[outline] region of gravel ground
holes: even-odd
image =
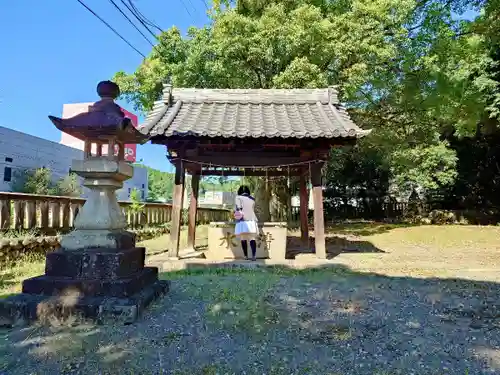
[[[171,293],[152,307],[139,323],[127,326],[62,325],[49,328],[33,327],[0,332],[0,374],[206,374],[284,374],[371,374],[500,374],[500,315],[499,284],[477,281],[401,278],[359,273],[340,268],[314,271],[271,270],[212,270],[167,275],[173,279]]]

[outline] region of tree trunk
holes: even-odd
[[[257,178],[255,186],[255,201],[256,199],[255,207],[255,211],[259,222],[266,222],[271,220],[270,210],[271,194],[271,190],[266,182],[266,178]]]

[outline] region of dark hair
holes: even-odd
[[[237,192],[237,195],[241,195],[246,194],[250,195],[250,190],[248,186],[244,185],[240,186]]]

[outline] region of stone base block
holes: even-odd
[[[68,319],[91,320],[99,324],[107,322],[116,322],[126,324],[132,323],[140,317],[144,309],[152,302],[169,291],[169,281],[157,280],[144,288],[139,292],[127,298],[93,297],[80,297],[76,295],[54,296],[45,296],[25,293],[11,296],[0,300],[0,326],[8,327],[25,324],[36,321],[43,323],[61,322]]]
[[[46,263],[45,272],[46,276],[57,277],[65,277],[87,279],[114,279],[127,277],[138,273],[144,268],[145,256],[145,248],[132,248],[124,250],[108,249],[97,248],[95,249],[86,249],[83,251],[57,251],[51,252],[46,255]]]
[[[136,234],[128,231],[122,230],[78,229],[62,237],[61,242],[61,247],[66,250],[69,251],[81,250],[91,248],[125,249],[127,249],[135,247],[136,241]]]
[[[155,267],[145,267],[138,273],[128,277],[116,279],[87,279],[63,277],[56,277],[44,275],[24,280],[22,287],[22,292],[28,294],[33,294],[51,296],[76,295],[88,297],[114,297],[119,298],[130,297],[145,287],[155,282],[158,278],[158,269]]]

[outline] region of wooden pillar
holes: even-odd
[[[300,176],[299,187],[300,201],[299,199],[300,207],[300,217],[301,239],[304,245],[308,244],[309,237],[308,224],[308,216],[309,200],[307,182],[308,182],[307,175],[307,171],[303,171],[303,172]]]
[[[170,238],[171,245],[169,251],[169,257],[179,257],[180,235],[184,192],[185,174],[183,163],[176,165],[175,172],[175,177],[173,193],[173,199],[172,216]]]
[[[192,175],[191,182],[191,190],[189,207],[188,222],[188,233],[187,248],[194,250],[195,243],[197,211],[199,190],[200,179],[200,175],[197,171]]]
[[[326,251],[325,234],[324,221],[323,198],[322,179],[321,170],[324,163],[319,163],[311,165],[311,177],[314,208],[314,224],[315,246],[315,251],[317,258],[326,259]]]

